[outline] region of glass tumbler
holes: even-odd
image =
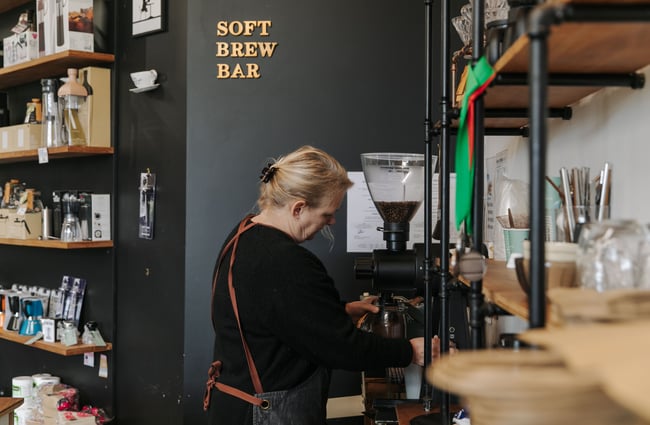
[[[616,289],[629,289],[641,287],[649,244],[647,227],[634,220],[607,220],[600,222],[585,223],[580,234],[578,252],[576,260],[580,283],[582,287],[594,289],[600,292]]]

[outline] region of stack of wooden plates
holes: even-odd
[[[433,385],[461,397],[469,411],[472,425],[523,425],[574,424],[606,425],[618,423],[639,424],[637,417],[607,397],[600,387],[598,377],[592,373],[576,372],[567,368],[559,356],[548,351],[534,350],[483,350],[485,351],[463,352],[438,360],[427,372],[427,377]]]
[[[628,289],[621,289],[602,292],[598,292],[592,289],[578,288],[549,288],[548,297],[551,302],[553,313],[560,322],[566,324],[593,321],[606,322],[650,318],[650,290]]]

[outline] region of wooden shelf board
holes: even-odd
[[[3,68],[0,69],[0,89],[4,89],[36,81],[42,78],[52,78],[66,76],[68,68],[78,68],[88,66],[92,66],[111,65],[114,61],[114,55],[105,53],[84,52],[82,51],[68,50],[63,52],[46,56],[30,61]]]
[[[48,148],[48,159],[57,159],[98,155],[112,155],[114,152],[114,148],[110,147],[76,146],[64,146],[58,147]],[[36,148],[31,150],[17,151],[0,153],[0,163],[10,163],[34,161],[38,161],[38,151]]]
[[[2,0],[0,3],[0,13],[3,13],[13,9],[19,6],[26,5],[32,2],[32,0]]]
[[[4,415],[12,412],[23,404],[24,400],[23,398],[0,397],[0,418]]]
[[[81,249],[104,248],[108,248],[113,247],[113,240],[105,241],[93,241],[71,242],[63,242],[59,240],[49,240],[27,239],[26,240],[20,239],[14,239],[0,238],[0,245],[7,245],[57,249]]]
[[[483,289],[483,293],[487,300],[508,312],[523,319],[528,320],[528,314],[529,310],[528,301],[528,296],[521,288],[516,277],[516,273],[514,269],[507,269],[505,261],[500,261],[488,260],[487,272],[482,282]],[[551,310],[549,305],[547,316],[547,321],[552,325],[558,321],[550,315]],[[467,281],[460,279],[464,284],[469,285]]]
[[[71,356],[78,355],[89,352],[103,352],[112,350],[112,344],[108,342],[106,346],[100,346],[80,344],[70,346],[66,346],[61,343],[48,343],[40,340],[30,345],[32,347],[64,356]],[[27,336],[19,335],[18,332],[14,332],[0,329],[0,339],[22,344],[32,338],[31,336]]]
[[[597,23],[567,23],[557,26],[552,26],[548,44],[549,48],[548,65],[548,73],[586,74],[631,74],[650,64],[650,49],[645,48],[650,42],[650,26],[647,22],[631,23],[614,23],[601,22]],[[529,104],[529,89],[526,85],[516,86],[494,85],[487,90],[485,97],[485,107],[490,109],[509,108],[527,108]],[[529,66],[529,39],[524,35],[514,42],[504,53],[494,66],[495,71],[499,73],[527,73]],[[573,105],[580,100],[600,90],[601,86],[581,87],[548,86],[548,107],[559,108]],[[648,0],[550,0],[556,3],[649,4]],[[504,124],[492,119],[486,121],[485,128],[499,128]]]
[[[488,88],[485,98],[485,105],[486,109],[506,109],[519,108],[528,109],[529,90],[528,86],[501,86],[497,85]],[[548,89],[549,100],[547,105],[551,108],[561,108],[575,104],[579,100],[600,89],[602,87],[568,87],[550,86]]]

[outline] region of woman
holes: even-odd
[[[206,390],[205,408],[209,409],[210,425],[274,424],[322,425],[326,423],[326,406],[329,384],[329,371],[335,368],[358,371],[388,367],[404,367],[412,362],[423,365],[424,339],[387,339],[357,329],[352,321],[368,311],[377,312],[377,307],[365,302],[342,303],[333,281],[318,258],[299,244],[312,238],[320,231],[331,237],[328,226],[335,224],[334,216],[351,184],[345,169],[333,157],[314,147],[304,146],[264,168],[260,177],[259,214],[246,217],[231,233],[218,258],[213,281],[212,320],[215,331],[214,360]]]

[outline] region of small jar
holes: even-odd
[[[581,231],[576,261],[581,287],[590,288],[600,292],[616,289],[629,289],[642,287],[645,265],[650,246],[648,228],[635,220],[608,220],[599,222],[586,223]]]

